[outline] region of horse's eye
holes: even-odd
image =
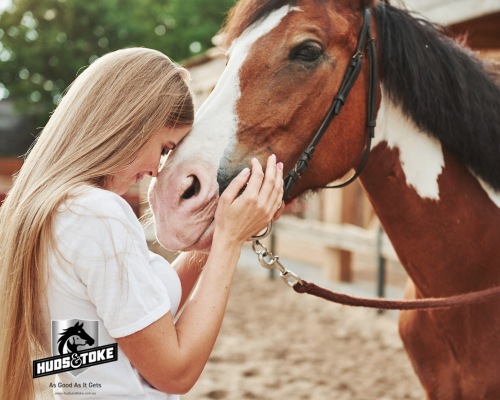
[[[318,46],[310,45],[306,45],[298,50],[295,56],[300,59],[307,61],[312,61],[316,59],[321,55],[321,51],[319,47]]]

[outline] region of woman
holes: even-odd
[[[0,212],[0,398],[21,400],[34,398],[31,360],[58,354],[67,354],[97,345],[101,346],[117,342],[119,349],[117,361],[57,375],[54,393],[57,399],[83,399],[87,398],[174,399],[192,387],[206,364],[221,325],[233,274],[244,241],[264,228],[272,219],[282,200],[282,165],[273,156],[268,159],[265,177],[258,160],[252,160],[252,177],[246,167],[221,196],[215,218],[215,232],[210,254],[202,257],[202,265],[193,264],[191,255],[183,254],[174,262],[175,270],[162,258],[149,252],[141,227],[130,207],[119,195],[145,175],[157,176],[161,154],[173,150],[190,129],[193,121],[193,105],[187,82],[187,72],[155,50],[133,48],[111,53],[97,60],[74,81],[31,150]],[[204,264],[197,290],[174,326],[173,318],[191,290]],[[236,195],[249,182],[241,197]],[[99,328],[90,336],[90,327]]]

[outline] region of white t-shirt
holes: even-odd
[[[170,311],[174,316],[181,300],[181,287],[179,277],[169,263],[160,256],[149,251],[141,225],[128,203],[119,196],[109,191],[88,186],[83,186],[74,190],[77,196],[60,207],[55,217],[54,223],[57,252],[51,251],[48,259],[49,280],[47,290],[49,312],[44,313],[43,331],[44,348],[50,354],[57,356],[63,339],[62,355],[71,352],[70,345],[80,351],[92,347],[116,343],[115,338],[127,336],[143,329]],[[93,366],[76,376],[67,372],[56,374],[54,395],[57,400],[67,399],[72,400],[115,398],[123,399],[174,400],[180,396],[165,394],[155,389],[139,374],[122,351],[118,348],[118,361]],[[91,347],[89,340],[76,335],[66,337],[63,328],[73,327],[78,323],[95,341]]]

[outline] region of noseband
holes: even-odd
[[[369,62],[369,87],[367,107],[367,114],[368,120],[367,124],[368,134],[367,143],[362,162],[353,176],[347,182],[334,186],[328,186],[323,188],[341,188],[346,186],[353,182],[361,173],[367,161],[371,147],[371,142],[374,137],[376,122],[376,107],[378,76],[378,70],[375,40],[372,35],[371,28],[371,13],[369,9],[365,9],[363,23],[356,50],[349,65],[338,93],[335,97],[333,103],[315,136],[307,148],[302,154],[292,170],[284,177],[284,190],[283,199],[287,198],[296,182],[300,179],[307,169],[316,147],[333,120],[335,116],[339,115],[347,100],[347,98],[362,69],[363,49],[366,43]]]

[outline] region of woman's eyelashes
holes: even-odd
[[[163,156],[165,156],[169,154],[170,152],[176,148],[176,145],[174,144],[171,149],[169,149],[166,147],[163,148],[161,154]]]

